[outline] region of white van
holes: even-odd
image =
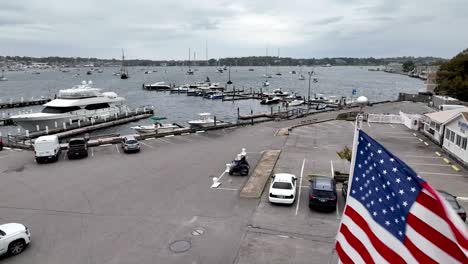
[[[42,136],[36,139],[34,145],[35,157],[37,162],[40,163],[50,161],[57,161],[60,155],[61,150],[59,141],[58,136],[54,135],[51,135],[47,136]]]

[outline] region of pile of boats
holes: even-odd
[[[173,84],[168,84],[164,82],[157,82],[153,84],[143,84],[142,88],[147,90],[164,91],[168,91],[172,93],[183,93],[189,96],[199,96],[210,99],[221,99],[225,96],[224,92],[224,88],[218,83],[211,82],[208,76],[205,82],[197,82],[194,84],[185,84],[177,87]]]
[[[188,129],[176,123],[161,123],[158,121],[166,118],[158,118],[153,117],[149,119],[156,120],[155,124],[149,125],[141,125],[130,128],[141,134],[156,133],[163,133],[174,132],[180,130],[185,130]],[[229,123],[221,121],[212,117],[211,113],[199,113],[199,119],[188,121],[188,123],[192,129],[200,129],[210,127],[217,125],[225,125]]]

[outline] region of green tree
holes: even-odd
[[[403,64],[403,71],[406,72],[412,71],[415,67],[415,65],[413,61],[411,60],[407,60],[409,61],[405,61]]]
[[[458,99],[464,101],[468,101],[468,48],[446,63],[442,64],[437,74],[437,86],[435,90],[436,94],[447,95]]]

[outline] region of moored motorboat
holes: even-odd
[[[165,124],[157,122],[154,124],[145,126],[143,125],[132,127],[131,128],[135,130],[137,132],[141,134],[150,133],[162,133],[174,131],[176,129],[182,128],[181,127],[175,124]]]
[[[279,97],[268,98],[270,97],[266,98],[265,98],[261,100],[260,104],[267,105],[273,104],[277,104],[281,102],[281,98]]]
[[[170,85],[165,83],[166,82],[157,82],[153,84],[143,84],[143,87],[148,90],[167,90],[171,89],[171,87]]]
[[[289,107],[293,107],[302,105],[306,102],[304,100],[300,99],[296,99],[292,101],[287,104]]]
[[[212,118],[210,113],[201,113],[199,114],[200,118],[201,119],[189,121],[188,122],[191,128],[203,128],[213,126],[215,125],[215,119]],[[223,125],[227,123],[217,120],[216,121],[216,125]]]

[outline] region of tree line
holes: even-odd
[[[435,93],[438,94],[450,96],[458,99],[462,101],[468,101],[468,49],[466,49],[460,53],[450,60],[440,66],[436,79],[437,85],[435,89]]]
[[[439,65],[447,60],[435,57],[403,57],[375,58],[371,57],[365,58],[341,57],[327,58],[296,58],[268,56],[250,56],[248,57],[232,57],[216,59],[212,58],[207,61],[203,60],[192,61],[184,60],[162,60],[130,59],[124,61],[127,66],[159,66],[163,64],[170,66],[196,65],[201,66],[263,66],[267,65],[276,66],[318,66],[322,65],[345,66],[379,66],[386,65],[393,62],[400,63],[404,63],[410,61],[417,65]],[[32,64],[33,62],[44,63],[51,65],[67,65],[71,66],[89,64],[94,64],[95,66],[118,65],[121,63],[120,59],[107,59],[74,57],[36,57],[14,56],[0,56],[0,63],[5,61],[10,62],[16,62],[26,64]]]

